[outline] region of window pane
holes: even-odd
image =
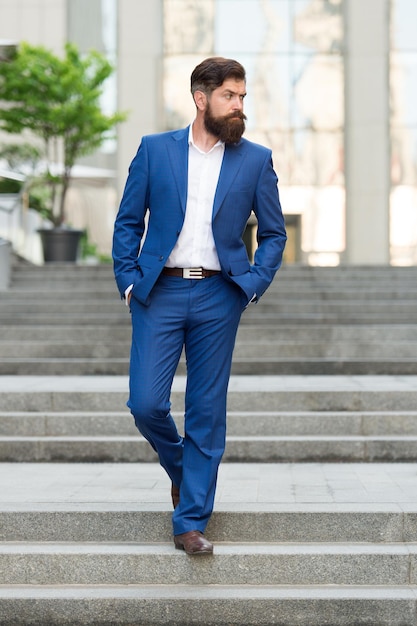
[[[189,77],[193,69],[205,56],[216,55],[238,59],[247,71],[247,97],[244,102],[247,119],[245,138],[271,148],[286,214],[296,215],[302,225],[302,247],[313,264],[337,264],[345,244],[344,221],[345,217],[344,162],[344,141],[343,0],[165,0],[165,20],[164,95],[166,128],[183,127],[194,119],[195,109],[189,91]]]
[[[302,250],[313,254],[308,258],[312,264],[338,264],[339,260],[338,254],[331,254],[342,252],[345,248],[345,193],[343,188],[338,186],[327,186],[323,187],[309,186],[287,186],[281,185],[281,199],[286,213],[298,215],[302,215]],[[328,257],[322,260],[318,257]],[[333,258],[335,262],[329,262]]]
[[[190,90],[190,75],[195,66],[201,61],[201,56],[196,57],[189,55],[178,55],[174,56],[165,57],[164,61],[163,78],[164,112],[164,125],[165,129],[174,129],[184,127],[194,119],[195,113],[195,107]]]
[[[216,8],[216,49],[222,55],[231,56],[231,52],[238,53],[261,52],[266,53],[287,51],[289,47],[289,9],[288,0],[270,0],[264,3],[257,0],[218,0]]]
[[[247,123],[247,130],[271,131],[278,129],[287,129],[290,121],[290,113],[289,68],[287,55],[263,55],[240,55],[239,59],[245,67],[247,74],[247,97],[245,101],[245,112],[248,118]]]
[[[331,133],[306,131],[278,133],[265,137],[268,141],[268,145],[272,146],[274,157],[274,163],[279,175],[280,182],[286,185],[313,185],[317,186],[334,185],[344,185],[343,156],[343,136],[342,132]]]
[[[341,129],[344,121],[343,82],[343,66],[342,57],[320,54],[305,56],[298,55],[292,57],[291,80],[292,87],[291,118],[291,127],[296,128],[311,128],[321,130]]]
[[[395,265],[404,265],[417,264],[417,110],[416,106],[417,90],[417,41],[416,36],[417,14],[417,3],[413,0],[391,0],[391,41],[390,74],[391,148],[391,170],[390,225],[391,257]]]
[[[293,12],[292,47],[295,52],[308,52],[308,51],[340,53],[342,49],[343,37],[342,4],[341,0],[295,0],[290,5]]]
[[[417,30],[417,2],[414,0],[392,0],[391,7],[391,34],[392,38],[391,45],[392,49],[407,51],[417,49],[416,28]]]
[[[310,194],[306,188],[306,204],[304,208],[303,219],[304,225],[302,246],[304,251],[319,251],[322,253],[335,251],[342,252],[345,247],[345,195],[344,190],[340,187],[327,185],[324,187],[315,187],[310,189]]]
[[[417,127],[411,128],[398,128],[392,129],[391,136],[391,179],[393,185],[417,185]]]
[[[417,125],[417,52],[415,53],[391,53],[390,79],[391,103],[391,123],[394,125]]]
[[[391,191],[390,202],[390,219],[391,225],[390,230],[391,250],[391,254],[396,265],[417,265],[417,190],[416,186],[404,185],[400,186],[394,186]]]
[[[213,53],[214,27],[214,0],[200,0],[196,2],[192,0],[165,0],[164,5],[164,48],[165,54],[176,54],[183,53],[200,54],[209,56]]]

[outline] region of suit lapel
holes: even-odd
[[[181,208],[184,214],[186,209],[188,178],[188,146],[189,126],[173,134],[167,148],[174,177],[179,195]],[[221,169],[213,205],[213,218],[215,217],[239,170],[244,160],[244,144],[242,141],[237,144],[230,144],[226,145]]]
[[[226,145],[221,169],[213,205],[213,219],[221,207],[221,206],[225,197],[229,190],[244,160],[244,156],[243,143],[241,142],[238,144],[230,144]]]
[[[168,144],[167,148],[174,177],[179,195],[181,208],[185,215],[187,196],[188,168],[188,139],[189,127],[188,127],[173,134],[171,140]]]

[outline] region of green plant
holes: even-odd
[[[65,222],[65,199],[71,180],[72,168],[79,157],[94,152],[110,134],[117,124],[126,118],[126,114],[119,111],[109,116],[102,112],[100,102],[104,83],[113,71],[113,67],[102,54],[92,51],[83,57],[74,44],[66,43],[64,57],[60,58],[44,47],[23,43],[9,62],[0,62],[0,128],[10,134],[21,135],[29,131],[42,140],[40,157],[43,161],[43,172],[37,171],[30,184],[32,197],[38,210],[56,226],[62,226]],[[57,171],[56,164],[62,159],[62,170]]]
[[[19,181],[13,180],[6,178],[0,178],[0,194],[17,194],[21,191],[22,185]]]
[[[80,241],[80,247],[81,257],[86,258],[90,256],[97,257],[97,248],[96,244],[92,243],[89,239],[87,231],[85,230],[82,235]]]

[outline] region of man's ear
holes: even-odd
[[[196,107],[201,111],[204,111],[206,107],[207,103],[207,97],[205,93],[201,91],[197,90],[194,94],[194,99]]]

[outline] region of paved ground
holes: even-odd
[[[224,463],[220,469],[216,503],[216,510],[251,510],[252,505],[257,510],[278,506],[317,505],[361,505],[378,505],[380,511],[382,505],[408,510],[417,506],[417,464],[238,464]],[[163,470],[156,464],[131,464],[111,463],[87,464],[1,463],[0,468],[0,508],[9,503],[26,505],[40,503],[73,504],[80,503],[113,505],[124,503],[148,506],[153,504],[162,510],[170,507],[169,482]]]

